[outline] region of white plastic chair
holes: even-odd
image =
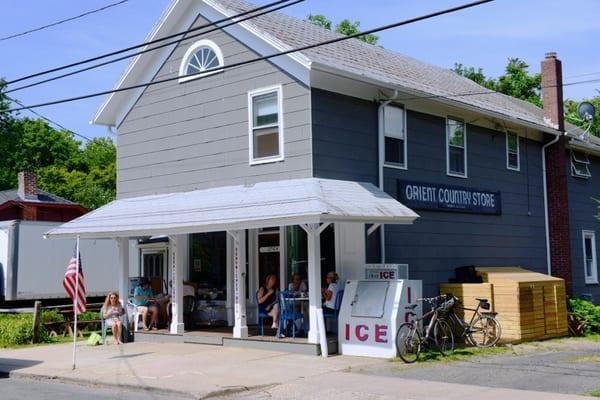
[[[141,322],[143,327],[144,321],[142,320],[143,316],[143,314],[139,312],[137,307],[133,302],[131,299],[127,301],[127,306],[129,310],[128,315],[133,317],[134,331],[135,332],[139,331],[139,326],[141,320]]]

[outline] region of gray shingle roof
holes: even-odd
[[[23,200],[18,194],[18,189],[9,189],[11,190],[0,191],[0,205],[1,205],[9,201],[19,201],[36,202],[53,203],[60,204],[73,205],[77,203],[75,203],[44,191],[38,189],[38,193],[35,198]]]
[[[303,55],[313,62],[319,63],[329,67],[359,75],[385,83],[430,95],[444,97],[471,106],[546,127],[553,128],[544,118],[542,109],[529,103],[500,93],[476,94],[490,91],[466,78],[462,77],[450,70],[432,65],[392,51],[368,44],[356,39],[352,39],[303,51]],[[246,22],[263,35],[273,38],[291,48],[295,48],[328,40],[341,35],[303,20],[276,12],[251,19]],[[208,3],[214,3],[228,10],[231,16],[257,7],[243,0],[209,0]]]

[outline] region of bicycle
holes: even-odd
[[[461,329],[460,336],[466,338],[468,342],[477,347],[483,348],[492,347],[499,341],[501,334],[501,328],[500,324],[495,317],[498,313],[490,312],[480,312],[480,309],[486,310],[490,310],[490,304],[487,299],[481,298],[475,298],[479,303],[476,309],[456,305],[461,301],[456,297],[450,293],[445,296],[454,298],[455,304],[447,309],[446,314],[441,316],[442,319],[447,320],[452,328],[456,326]],[[455,311],[456,306],[463,310],[473,311],[473,314],[468,324],[457,315]]]
[[[445,356],[454,350],[454,338],[452,330],[449,324],[444,320],[439,318],[440,308],[439,301],[445,299],[445,296],[437,296],[430,298],[417,299],[418,302],[426,302],[430,305],[431,310],[423,316],[412,321],[403,323],[398,328],[395,341],[397,353],[402,360],[407,363],[414,363],[418,358],[421,351],[421,347],[432,342],[435,344],[441,354]],[[429,322],[424,332],[419,330],[419,323],[430,316]],[[416,304],[406,307],[407,310],[413,310],[419,305]],[[433,337],[430,336],[433,332]]]

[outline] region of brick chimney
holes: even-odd
[[[570,231],[567,184],[567,160],[566,137],[562,135],[556,143],[546,148],[546,171],[549,225],[551,270],[552,275],[564,279],[568,294],[572,294],[572,278],[570,240]],[[544,118],[560,131],[564,133],[564,119],[562,81],[562,64],[555,52],[547,53],[541,64],[541,81]]]
[[[33,198],[37,199],[37,181],[35,172],[29,171],[23,171],[18,173],[18,193],[19,197],[23,200],[31,199]]]

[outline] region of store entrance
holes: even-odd
[[[258,231],[258,238],[257,242],[258,246],[258,287],[263,286],[268,275],[275,275],[278,281],[281,279],[281,257],[280,234],[279,228],[263,228]]]

